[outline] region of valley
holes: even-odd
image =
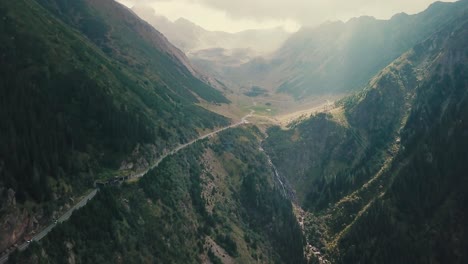
[[[410,15],[403,13],[384,19],[362,16],[348,20],[301,27],[298,32],[288,32],[281,28],[266,28],[232,33],[207,30],[183,17],[173,21],[160,15],[153,4],[111,0],[19,0],[0,3],[0,165],[0,263],[289,263],[293,264],[368,263],[467,263],[468,179],[466,175],[468,153],[468,1],[434,2],[426,10]]]
[[[242,116],[250,111],[256,111],[249,120],[257,125],[262,126],[278,125],[284,127],[292,122],[301,118],[305,118],[315,113],[332,111],[337,108],[335,102],[347,96],[344,94],[340,94],[319,96],[301,101],[294,100],[290,95],[278,94],[263,96],[250,97],[246,96],[241,92],[237,93],[227,94],[227,97],[233,104],[225,105],[201,104],[201,106],[209,110],[230,118],[233,120],[239,120]]]

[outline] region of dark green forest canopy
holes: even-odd
[[[177,59],[158,49],[156,44],[149,41],[151,34],[156,34],[154,30],[141,35],[137,29],[148,26],[113,1],[100,1],[118,11],[124,19],[118,23],[98,6],[91,7],[89,1],[39,1],[42,5],[33,0],[3,1],[0,5],[0,117],[2,121],[0,125],[0,165],[0,180],[1,184],[16,191],[20,201],[31,198],[37,201],[50,200],[53,188],[56,195],[65,195],[51,186],[51,182],[63,181],[73,187],[75,192],[91,187],[96,175],[103,169],[117,169],[121,161],[139,144],[155,144],[159,156],[163,149],[191,139],[198,135],[196,129],[210,128],[228,125],[228,120],[195,105],[198,101],[194,94],[208,101],[219,102],[228,102],[220,93],[194,77]],[[108,31],[113,27],[112,34]]]
[[[468,178],[466,173],[468,161],[468,31],[467,0],[454,3],[436,3],[419,15],[394,17],[383,31],[379,30],[382,21],[366,18],[350,21],[357,29],[346,52],[347,64],[331,78],[325,74],[325,85],[347,85],[338,89],[353,89],[367,82],[364,88],[336,103],[335,109],[295,121],[287,129],[272,127],[264,134],[252,123],[231,128],[175,151],[142,178],[116,186],[104,186],[87,206],[75,212],[69,220],[59,224],[41,242],[33,242],[26,251],[10,255],[11,263],[62,263],[67,260],[79,263],[224,263],[228,258],[240,263],[324,263],[322,257],[332,263],[468,263]],[[230,125],[228,119],[198,106],[199,102],[229,103],[222,93],[198,79],[183,54],[171,45],[163,36],[114,0],[17,0],[0,2],[0,179],[0,216],[4,227],[20,226],[37,216],[43,226],[66,209],[97,180],[136,172],[120,168],[137,159],[146,164],[179,145],[197,138],[200,132]],[[310,92],[299,85],[321,81],[311,74],[286,83],[280,90],[299,97]],[[281,194],[274,170],[294,189],[296,206]],[[255,86],[244,95],[254,97],[267,94],[263,88]],[[17,205],[4,207],[4,202],[12,196],[9,187],[16,192]],[[362,40],[377,32],[382,38],[362,45]],[[28,216],[17,225],[14,213]],[[394,45],[376,58],[385,45]]]
[[[338,102],[345,120],[334,113],[312,115],[309,119],[294,124],[287,130],[271,128],[265,147],[280,172],[288,178],[296,189],[302,206],[313,215],[306,220],[306,234],[310,242],[314,241],[330,261],[337,263],[465,263],[468,258],[466,251],[467,196],[468,180],[466,172],[468,132],[467,121],[468,55],[467,51],[468,27],[467,16],[454,17],[451,23],[403,55],[375,77],[365,89]]]
[[[292,211],[292,205],[271,183],[272,172],[263,153],[259,151],[259,131],[255,129],[232,129],[221,133],[216,139],[197,143],[182,151],[165,159],[158,167],[151,171],[137,183],[124,185],[118,188],[112,187],[104,188],[88,206],[76,212],[70,220],[56,228],[41,242],[32,246],[23,254],[12,256],[13,263],[26,263],[38,257],[39,262],[60,263],[70,255],[70,244],[75,260],[84,263],[92,262],[113,263],[120,261],[127,263],[155,262],[160,263],[200,263],[199,255],[210,249],[203,246],[206,237],[210,237],[226,250],[227,254],[239,261],[247,259],[257,259],[272,263],[304,263],[302,236],[300,228]],[[207,173],[213,177],[217,173],[204,166],[202,155],[208,151],[213,151],[219,155],[232,157],[239,161],[238,173],[227,175],[228,193],[219,188],[214,192],[222,192],[228,202],[216,204],[212,212],[207,211],[202,193],[207,184],[202,175]],[[222,160],[221,166],[229,167],[231,159]],[[230,150],[224,146],[232,142]],[[213,254],[207,253],[210,258],[216,259]]]

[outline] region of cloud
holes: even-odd
[[[436,0],[314,0],[116,0],[130,7],[134,5],[146,5],[155,9],[157,14],[165,16],[172,20],[182,17],[186,18],[210,30],[219,30],[233,32],[255,28],[268,28],[281,26],[290,31],[295,31],[301,26],[313,26],[329,20],[333,21],[338,20],[346,21],[351,18],[366,15],[386,20],[396,13],[405,12],[411,14],[421,12]],[[447,0],[452,2],[456,0]]]
[[[136,3],[177,2],[183,2],[201,5],[219,10],[226,13],[226,15],[235,19],[254,19],[258,21],[266,20],[270,19],[293,20],[303,25],[308,25],[320,23],[326,20],[346,20],[352,17],[363,15],[369,15],[381,18],[387,18],[396,13],[402,12],[413,13],[419,12],[426,8],[433,0],[362,0],[132,0]]]
[[[249,29],[268,29],[281,27],[288,31],[292,32],[296,31],[300,28],[299,24],[292,20],[288,19],[257,19],[238,17],[235,18],[226,12],[220,9],[212,7],[209,5],[200,1],[184,0],[115,0],[130,8],[134,6],[143,6],[151,8],[157,15],[164,16],[170,20],[174,21],[182,17],[187,19],[196,24],[201,26],[205,29],[215,31],[223,31],[233,33]]]

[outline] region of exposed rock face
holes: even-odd
[[[124,162],[123,160],[119,169],[120,170],[129,170],[133,169],[134,165],[132,162],[128,162],[124,160]]]
[[[11,187],[9,190],[8,188],[7,195],[6,206],[9,207],[14,207],[16,206],[16,202],[15,193],[13,189],[12,191]]]
[[[2,252],[12,245],[21,241],[19,241],[27,232],[31,231],[37,221],[35,218],[31,218],[30,214],[25,210],[14,210],[10,213],[1,218],[0,227],[0,232],[2,235],[0,238],[0,252]]]
[[[38,221],[35,216],[32,216],[29,221],[28,228],[28,230],[33,230],[38,227],[39,222]]]
[[[70,242],[64,242],[65,246],[68,250],[69,254],[67,261],[68,264],[75,264],[76,262],[75,257],[75,253],[74,255],[73,249],[74,245]]]
[[[0,252],[4,251],[8,248],[15,244],[20,244],[25,235],[29,234],[39,226],[39,220],[43,215],[43,210],[38,210],[35,217],[26,209],[18,208],[16,202],[16,192],[10,188],[7,191],[5,187],[0,187],[0,196],[2,200],[0,202]]]
[[[127,170],[138,171],[146,169],[150,166],[151,162],[163,153],[158,152],[155,146],[151,144],[141,145],[138,144],[135,148],[130,156],[126,159],[122,161],[120,165],[119,170]]]

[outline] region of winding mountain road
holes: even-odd
[[[144,171],[126,178],[128,180],[133,179],[137,179],[143,177],[146,173],[152,169],[156,168],[165,158],[176,153],[181,150],[199,141],[213,136],[225,130],[237,127],[241,125],[249,123],[247,119],[254,114],[254,110],[251,110],[251,112],[243,117],[239,122],[230,125],[201,136],[187,143],[178,146],[171,151],[163,155],[156,161],[146,170]],[[67,221],[71,216],[74,211],[83,207],[91,200],[95,197],[99,189],[96,188],[84,197],[75,205],[66,212],[61,216],[53,223],[48,226],[39,233],[32,237],[29,242],[26,242],[16,247],[21,251],[25,250],[31,242],[35,241],[35,242],[39,241],[43,238],[59,223]],[[8,252],[4,252],[2,256],[0,256],[0,264],[3,264],[7,262],[10,253],[14,252],[14,249]]]
[[[71,216],[74,211],[79,209],[83,207],[96,195],[98,190],[95,189],[85,196],[75,205],[67,211],[55,221],[51,224],[45,228],[39,233],[33,236],[29,241],[24,243],[17,246],[17,249],[21,251],[25,250],[31,242],[35,241],[35,242],[39,241],[43,238],[59,223],[67,221]],[[15,250],[6,253],[0,257],[0,264],[6,263],[8,259],[9,254]]]
[[[155,168],[156,167],[167,157],[174,154],[183,149],[199,141],[213,136],[219,133],[228,129],[234,128],[244,124],[248,124],[249,122],[246,118],[252,117],[255,111],[251,110],[249,114],[246,115],[238,122],[222,128],[201,136],[187,143],[177,146],[176,148],[169,152],[163,155],[152,165],[146,170],[137,174],[131,176],[129,179],[141,178],[142,177],[150,170]]]

